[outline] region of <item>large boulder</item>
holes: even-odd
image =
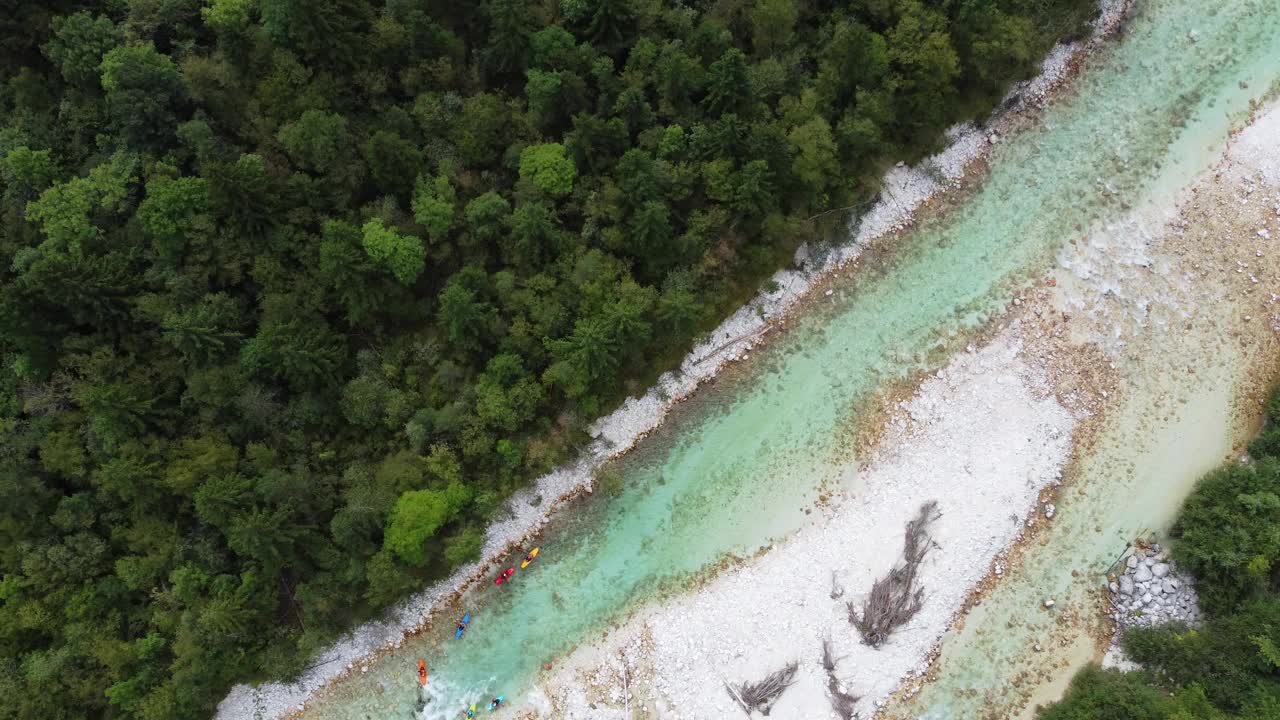
[[[1134,593],[1134,582],[1132,577],[1126,574],[1126,575],[1120,577],[1119,582],[1119,589],[1121,593],[1127,596],[1132,596]]]

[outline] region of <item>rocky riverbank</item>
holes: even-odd
[[[1119,566],[1118,574],[1113,574],[1108,586],[1112,611],[1111,616],[1120,628],[1143,627],[1171,622],[1196,624],[1201,616],[1193,581],[1190,577],[1178,572],[1167,551],[1158,542],[1150,546],[1137,546]]]

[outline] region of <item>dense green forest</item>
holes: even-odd
[[[1250,445],[1251,465],[1229,464],[1205,477],[1185,503],[1172,531],[1174,559],[1193,575],[1207,619],[1202,627],[1192,628],[1177,624],[1127,630],[1122,644],[1130,657],[1145,666],[1142,672],[1123,673],[1091,666],[1076,676],[1064,701],[1038,712],[1038,720],[1273,720],[1280,717],[1280,393],[1277,389],[1269,403],[1265,431]]]
[[[1096,8],[1093,0],[385,0],[107,0],[103,2],[0,0],[0,698],[0,718],[193,718],[207,716],[231,682],[296,673],[338,632],[478,554],[484,524],[516,487],[574,454],[589,422],[678,360],[694,341],[789,258],[798,242],[840,228],[840,213],[818,226],[809,217],[873,198],[884,167],[934,149],[946,124],[990,111],[1010,81],[1027,76],[1053,41],[1079,33]]]

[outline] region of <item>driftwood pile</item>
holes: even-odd
[[[750,716],[753,711],[760,710],[762,715],[768,716],[773,705],[785,690],[794,682],[798,669],[798,662],[793,661],[779,670],[772,673],[762,680],[755,683],[743,682],[735,685],[726,683],[726,689],[729,694],[744,710]]]
[[[872,647],[877,648],[887,641],[892,632],[909,621],[922,608],[924,588],[917,586],[917,572],[931,544],[928,528],[929,524],[938,517],[936,501],[929,501],[922,505],[916,517],[906,524],[902,563],[874,583],[860,610],[851,602],[846,603],[849,621],[859,632],[864,642]]]

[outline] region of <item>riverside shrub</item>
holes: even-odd
[[[1218,469],[1203,479],[1185,503],[1172,532],[1174,559],[1198,579],[1197,590],[1205,610],[1211,613],[1229,612],[1246,599],[1271,589],[1274,571],[1280,560],[1280,458],[1264,457],[1247,466],[1231,464]]]
[[[1171,698],[1155,686],[1149,674],[1141,672],[1126,673],[1113,669],[1103,669],[1095,665],[1090,665],[1080,671],[1072,681],[1064,701],[1038,711],[1036,720],[1167,720],[1172,716],[1175,705]]]

